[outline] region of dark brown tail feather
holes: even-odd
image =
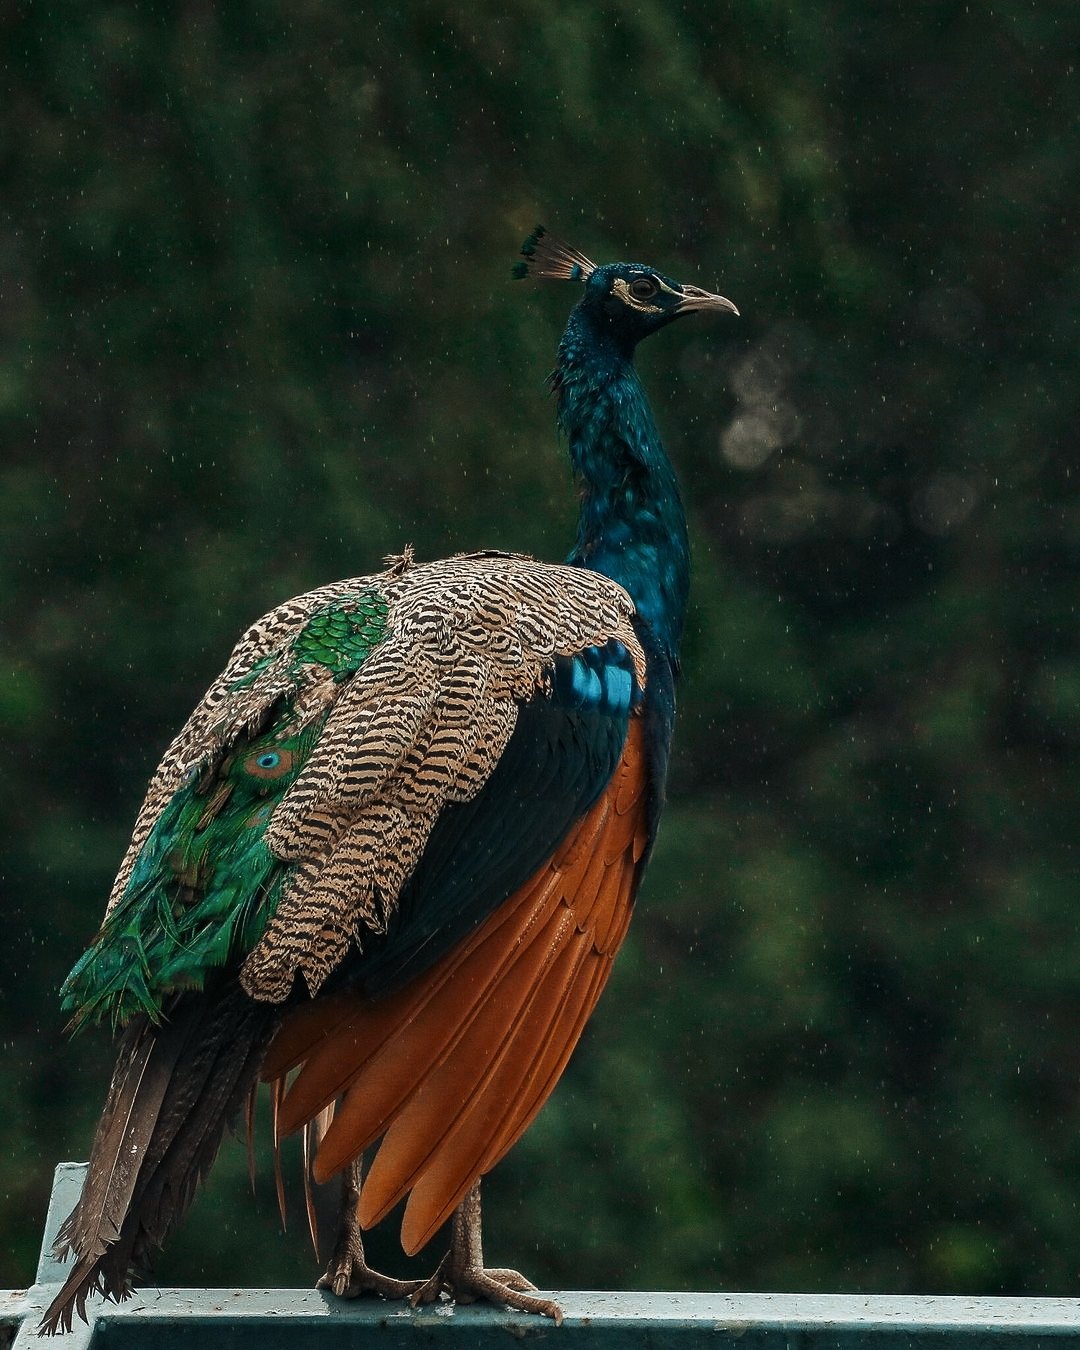
[[[141,1017],[126,1029],[106,1103],[94,1140],[83,1195],[57,1236],[57,1256],[74,1253],[75,1265],[41,1321],[42,1335],[71,1330],[74,1314],[85,1319],[85,1301],[95,1290],[118,1302],[130,1295],[132,1276],[145,1270],[175,1222],[182,1216],[215,1157],[226,1127],[236,1118],[256,1080],[264,1052],[280,1015],[277,1008],[253,1002],[235,983],[214,992],[181,995],[167,1011],[168,1020],[157,1028]]]

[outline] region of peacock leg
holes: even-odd
[[[425,1282],[418,1280],[398,1280],[375,1271],[366,1262],[360,1226],[356,1218],[361,1184],[361,1161],[358,1157],[342,1172],[341,1214],[337,1239],[326,1271],[317,1282],[317,1288],[331,1291],[339,1297],[353,1298],[365,1293],[373,1293],[388,1299],[403,1299],[418,1293]]]
[[[433,1276],[411,1295],[410,1301],[414,1306],[435,1301],[445,1291],[458,1303],[468,1303],[483,1299],[519,1310],[548,1316],[561,1326],[563,1311],[553,1300],[533,1296],[528,1292],[537,1287],[517,1271],[500,1268],[485,1269],[483,1262],[481,1224],[480,1181],[476,1181],[453,1216],[451,1247]]]

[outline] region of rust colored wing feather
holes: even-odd
[[[507,1021],[513,1021],[546,956],[544,936],[527,946],[508,971],[509,978],[488,982],[481,998],[461,979],[460,987],[444,988],[446,997],[429,1002],[426,1016],[407,1027],[351,1086],[319,1153],[316,1175],[321,1181],[337,1171],[386,1130],[386,1139],[372,1169],[381,1179],[389,1176],[381,1155],[385,1149],[398,1153],[417,1132],[425,1139],[445,1125],[450,1094],[475,1091],[477,1075],[483,1070],[484,1049]],[[407,1178],[381,1209],[378,1217],[400,1197],[411,1183]],[[364,1213],[371,1206],[371,1190],[361,1202]],[[400,1175],[398,1168],[405,1166],[404,1157],[390,1175]]]
[[[332,1134],[321,1151],[315,1174],[321,1180],[335,1172],[367,1145],[351,1146],[354,1138],[376,1139],[407,1099],[417,1080],[417,1064],[434,1071],[509,967],[528,950],[530,933],[552,904],[529,905],[528,926],[503,922],[492,929],[482,928],[475,940],[435,967],[430,975],[375,1003],[354,999],[354,1015],[321,1043],[291,1087],[284,1106],[286,1133],[294,1129],[363,1076],[364,1091],[346,1097]],[[344,1154],[335,1154],[344,1139]]]
[[[564,912],[556,914],[538,940],[531,943],[509,978],[500,981],[461,1034],[453,1054],[446,1056],[435,1070],[426,1074],[420,1087],[388,1129],[362,1189],[359,1213],[363,1226],[373,1226],[415,1185],[434,1156],[448,1146],[464,1104],[483,1099],[520,1025],[527,1019],[533,999],[564,955],[573,924]]]
[[[437,966],[385,999],[372,1001],[358,994],[339,993],[298,1009],[285,1023],[271,1048],[263,1073],[272,1080],[301,1065],[279,1111],[282,1132],[297,1130],[340,1097],[313,1167],[318,1181],[337,1173],[381,1136],[382,1142],[363,1186],[359,1214],[364,1227],[374,1224],[409,1191],[401,1239],[407,1253],[418,1251],[448,1218],[476,1179],[493,1168],[531,1123],[557,1082],[607,979],[626,930],[648,837],[644,728],[637,717],[631,723],[621,760],[606,790],[540,870]]]
[[[560,1008],[573,999],[576,989],[588,985],[589,943],[586,936],[578,931],[560,950],[536,988],[519,1021],[508,1035],[474,1096],[459,1100],[458,1114],[437,1147],[425,1149],[424,1165],[417,1174],[402,1223],[402,1247],[408,1253],[416,1252],[430,1239],[463,1198],[477,1176],[484,1174],[483,1162],[493,1140],[501,1136],[506,1119],[519,1095],[527,1088],[553,1034],[558,1030]]]

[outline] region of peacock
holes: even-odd
[[[342,1177],[341,1227],[321,1288],[430,1302],[445,1293],[462,1302],[480,1298],[561,1320],[560,1309],[517,1272],[483,1266],[479,1183],[524,1132],[554,1088],[610,973],[655,836],[664,790],[690,570],[684,506],[632,359],[638,342],[688,313],[737,310],[730,301],[635,262],[598,265],[539,226],[523,245],[515,276],[580,283],[550,380],[581,499],[576,541],[564,565],[497,551],[420,564],[408,548],[377,573],[317,588],[282,604],[249,627],[153,774],[99,931],[61,989],[73,1027],[109,1023],[119,1034],[118,1055],[80,1200],[60,1231],[56,1253],[71,1260],[70,1274],[41,1322],[44,1333],[70,1329],[92,1291],[124,1299],[187,1207],[229,1127],[246,1113],[249,1137],[258,1083],[270,1083],[274,1140],[302,1130],[306,1178]],[[400,1242],[413,1255],[452,1220],[450,1249],[428,1281],[396,1280],[368,1267],[360,1235],[407,1197]]]

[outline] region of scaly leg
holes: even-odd
[[[444,1290],[458,1303],[468,1303],[483,1299],[522,1311],[536,1313],[552,1318],[560,1326],[563,1319],[562,1309],[552,1300],[532,1296],[527,1292],[537,1287],[517,1271],[499,1268],[484,1269],[482,1250],[480,1185],[478,1180],[453,1215],[451,1248],[432,1277],[411,1295],[410,1302],[415,1306],[436,1301]]]
[[[338,1236],[326,1271],[317,1282],[317,1288],[331,1291],[339,1297],[353,1298],[365,1293],[373,1293],[388,1299],[402,1299],[418,1293],[425,1283],[420,1280],[398,1280],[374,1271],[366,1262],[361,1232],[357,1219],[357,1210],[361,1181],[361,1159],[356,1159],[342,1174],[341,1215]]]

